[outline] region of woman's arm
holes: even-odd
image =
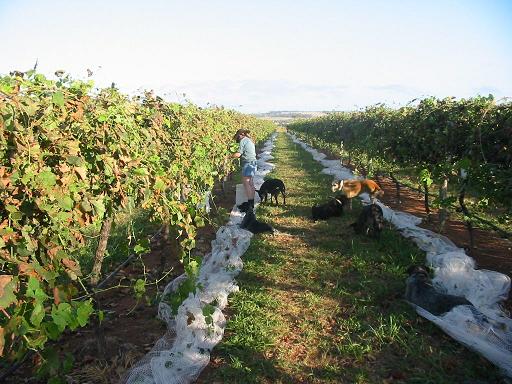
[[[239,148],[238,152],[235,153],[231,156],[234,158],[240,158],[245,150],[245,146],[242,139],[239,144]]]

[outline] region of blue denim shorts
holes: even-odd
[[[257,164],[255,161],[253,162],[244,163],[242,166],[242,176],[247,177],[254,177],[257,169]]]

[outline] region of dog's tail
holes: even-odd
[[[376,233],[377,237],[380,237],[380,233],[384,227],[384,218],[383,213],[381,207],[375,204],[372,204],[372,216],[374,221],[373,226],[374,226],[374,230]]]
[[[376,182],[372,180],[368,180],[370,183],[371,181],[371,186],[372,186],[374,190],[373,195],[376,196],[380,196],[384,195],[384,191]]]

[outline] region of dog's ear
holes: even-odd
[[[429,268],[424,265],[412,265],[407,269],[407,273],[410,275],[420,273],[424,274],[428,276],[429,272]]]

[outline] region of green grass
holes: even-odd
[[[316,222],[309,220],[312,204],[323,202],[330,196],[330,177],[321,173],[321,166],[306,152],[291,142],[284,134],[279,134],[274,152],[276,168],[268,177],[282,178],[287,188],[287,206],[260,205],[257,211],[258,218],[273,225],[280,233],[273,235],[257,235],[253,237],[250,248],[243,257],[244,269],[238,277],[240,292],[230,297],[227,328],[224,339],[213,351],[214,368],[198,382],[249,383],[381,383],[393,376],[393,382],[420,383],[459,383],[469,379],[492,383],[500,381],[498,369],[451,339],[429,322],[421,318],[402,298],[405,287],[405,270],[413,263],[423,262],[424,254],[390,227],[385,228],[379,241],[355,235],[349,225],[355,220],[361,205],[354,200],[354,210],[339,218]]]

